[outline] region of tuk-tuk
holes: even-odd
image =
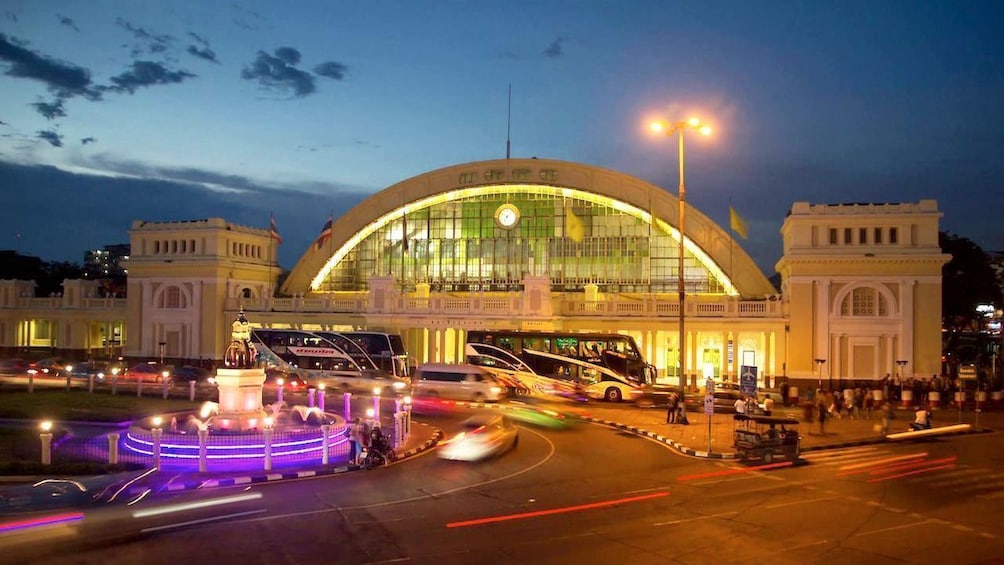
[[[787,460],[793,462],[797,461],[800,451],[800,438],[797,428],[799,423],[798,419],[761,415],[753,415],[737,414],[735,418],[736,426],[734,433],[734,447],[740,460],[760,460],[768,464],[772,463],[778,456],[783,456]]]

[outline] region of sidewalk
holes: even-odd
[[[666,424],[666,408],[649,408],[625,407],[600,403],[591,403],[575,410],[581,418],[590,422],[607,425],[665,442],[686,455],[716,459],[736,459],[732,444],[736,423],[732,414],[715,414],[711,416],[709,433],[709,417],[702,413],[688,412],[689,425]],[[825,433],[820,434],[819,423],[804,423],[800,408],[780,406],[774,408],[773,415],[799,420],[798,430],[801,436],[801,452],[880,443],[887,441],[876,428],[882,420],[876,412],[869,420],[864,413],[857,419],[845,417],[826,420]],[[976,414],[971,407],[963,411],[961,421],[957,409],[943,408],[932,412],[934,428],[960,423],[967,423],[973,426],[972,434],[1004,427],[1004,408],[991,409]],[[914,410],[898,409],[895,418],[890,424],[890,433],[906,431],[914,416]],[[977,415],[980,422],[976,426]]]

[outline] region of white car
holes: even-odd
[[[518,442],[518,429],[508,417],[497,414],[484,413],[470,417],[462,423],[462,431],[440,444],[437,453],[440,458],[449,460],[474,461],[503,453],[515,447]]]

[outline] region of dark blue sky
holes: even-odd
[[[3,201],[0,246],[55,260],[80,261],[86,249],[126,241],[131,220],[177,220],[216,216],[265,228],[272,212],[284,239],[279,262],[289,269],[328,219],[393,183],[444,166],[505,156],[507,87],[512,84],[512,155],[570,160],[617,170],[677,191],[676,154],[672,140],[652,137],[644,127],[650,118],[682,119],[696,113],[714,124],[715,136],[687,144],[688,200],[727,227],[729,200],[750,224],[749,239],[741,243],[769,276],[781,252],[779,229],[791,202],[896,202],[935,198],[944,212],[943,229],[972,239],[987,250],[1004,250],[1004,231],[997,226],[1004,202],[1004,38],[1004,2],[328,2],[76,2],[6,1],[0,11],[0,182]]]

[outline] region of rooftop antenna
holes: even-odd
[[[506,159],[509,160],[510,158],[510,153],[511,143],[510,139],[511,125],[511,82],[508,88],[508,100],[507,123],[507,129],[506,152]]]

